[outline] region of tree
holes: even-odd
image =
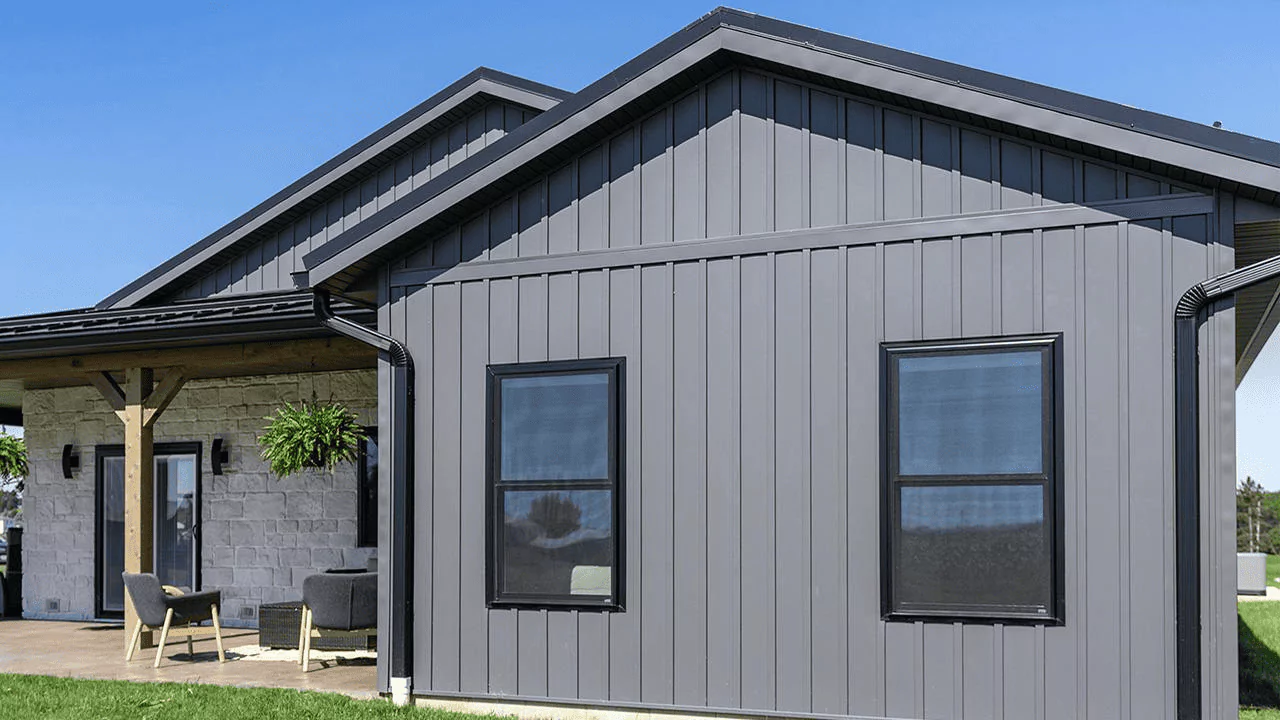
[[[533,500],[528,516],[529,520],[542,527],[547,537],[553,539],[564,537],[579,529],[581,525],[581,510],[569,497],[558,493],[542,495]]]
[[[1273,531],[1277,524],[1277,516],[1272,503],[1268,502],[1268,494],[1263,487],[1249,476],[1238,485],[1236,494],[1237,514],[1237,549],[1242,552],[1267,552],[1273,550]]]

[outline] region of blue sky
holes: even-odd
[[[0,252],[0,316],[88,306],[215,229],[466,72],[483,64],[575,91],[711,9],[711,3],[648,0],[644,3],[414,2],[126,2],[11,3],[0,19]],[[741,4],[741,8],[977,67],[1205,123],[1220,120],[1229,129],[1280,141],[1280,54],[1274,46],[1274,28],[1280,25],[1280,2],[1234,2],[1226,13],[1202,2],[892,3],[845,0],[768,0]],[[1280,427],[1280,353],[1270,346],[1240,390],[1240,471],[1280,490],[1280,443],[1269,440]]]

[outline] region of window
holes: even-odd
[[[621,460],[624,362],[622,358],[493,366],[489,368],[488,463],[489,597],[491,606],[554,607],[622,609]]]
[[[1060,438],[1057,340],[1054,336],[924,344],[889,344],[884,347],[885,508],[883,605],[886,617],[910,619],[935,617],[1047,622],[1061,621],[1062,600],[1059,481]]]
[[[378,540],[378,458],[377,427],[367,427],[359,445],[359,454],[357,459],[358,509],[357,547],[376,547]]]

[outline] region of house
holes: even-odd
[[[1280,245],[1280,145],[729,9],[717,9],[575,94],[480,69],[91,309],[0,321],[0,398],[18,399],[33,458],[26,513],[28,617],[106,616],[118,568],[155,568],[227,592],[227,616],[251,621],[258,604],[297,597],[301,575],[378,556],[380,579],[379,690],[476,709],[520,705],[694,715],[910,717],[1235,717],[1237,703],[1234,589],[1234,389],[1275,327]],[[255,456],[254,434],[279,402],[313,398],[345,401],[377,429],[366,460],[328,476],[274,479]]]

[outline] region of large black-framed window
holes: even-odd
[[[1060,335],[917,343],[885,343],[882,355],[883,500],[882,609],[887,619],[958,619],[1056,624],[1063,620],[1061,373]]]
[[[488,494],[488,596],[490,607],[542,607],[617,610],[623,609],[623,431],[625,361],[621,357],[583,360],[497,365],[488,368],[488,427],[487,450]]]
[[[378,485],[379,481],[378,466],[378,427],[365,427],[365,436],[360,439],[357,461],[357,486],[358,490],[357,527],[357,547],[376,547],[378,542]]]

